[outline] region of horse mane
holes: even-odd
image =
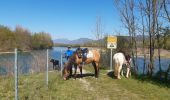
[[[122,50],[117,51],[121,53],[124,55],[124,56],[127,62],[128,61],[129,61],[131,57],[129,54]]]

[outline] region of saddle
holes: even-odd
[[[84,48],[83,50],[82,48],[83,58],[83,59],[87,59],[87,55],[89,52],[88,48]]]

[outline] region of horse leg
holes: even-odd
[[[114,76],[117,77],[117,75],[118,69],[117,71],[118,67],[118,65],[115,61],[114,64]]]
[[[95,77],[98,78],[97,72],[96,63],[94,62],[92,62],[93,68],[94,66],[95,73]]]
[[[122,69],[122,64],[119,64],[118,73],[118,74],[117,78],[120,79],[121,79],[120,74],[120,73]]]
[[[114,69],[114,75],[118,80],[120,76],[120,74],[119,67],[120,69],[119,65],[121,65],[117,62],[115,62],[114,66],[115,64]]]
[[[56,70],[56,65],[54,65],[54,70]]]
[[[77,65],[74,65],[74,79],[76,79],[76,75],[77,69]]]
[[[97,79],[99,76],[99,63],[95,62],[97,74]]]
[[[56,70],[59,70],[59,66],[58,64]]]
[[[126,78],[128,78],[129,77],[130,69],[128,66],[127,69]]]
[[[80,76],[82,79],[82,65],[79,66],[80,72]]]
[[[121,72],[121,76],[124,76],[124,72],[122,68]]]
[[[70,65],[70,70],[69,68],[70,72],[70,78],[72,75],[72,65]]]

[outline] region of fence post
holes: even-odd
[[[46,84],[48,88],[48,61],[49,59],[48,50],[47,48],[47,52],[45,53],[47,53],[46,64]]]
[[[61,51],[61,60],[60,58],[61,62],[60,60],[61,64],[61,77],[62,75],[63,64],[62,60],[63,60],[62,52],[62,48]]]
[[[15,59],[14,64],[15,62],[14,66],[15,74],[15,100],[18,100],[18,70],[17,57],[17,49],[16,47],[14,53],[15,51]]]
[[[113,59],[112,54],[112,50],[114,49],[111,49],[111,53],[110,60],[110,70],[112,70],[112,57]]]

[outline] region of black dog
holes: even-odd
[[[57,70],[55,69],[59,68],[59,60],[52,59],[49,61],[53,63],[53,70]]]

